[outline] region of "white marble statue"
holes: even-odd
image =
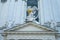
[[[33,6],[34,7],[28,6],[27,11],[28,12],[27,21],[34,21],[37,17],[34,16],[35,12],[36,14],[37,7]]]
[[[38,16],[39,15],[36,16],[34,15],[38,9],[36,6],[30,7],[32,6],[28,6],[27,10],[28,14],[27,19],[26,17],[27,21],[31,21],[36,23],[38,24],[40,23],[35,20]]]

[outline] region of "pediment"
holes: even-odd
[[[19,29],[14,31],[48,31],[46,30],[45,30],[34,25],[27,25],[23,27],[20,29],[21,28],[17,28]]]
[[[30,23],[26,23],[15,27],[7,30],[8,31],[13,31],[11,30],[16,31],[45,31],[43,32],[48,31],[56,31],[50,28],[45,27],[35,23],[29,22]]]

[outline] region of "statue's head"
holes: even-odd
[[[27,8],[28,15],[29,14],[33,11],[31,7],[32,6],[28,6],[28,10]]]

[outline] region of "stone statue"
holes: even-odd
[[[34,15],[36,12],[36,10],[38,10],[36,6],[30,7],[32,6],[28,6],[27,10],[28,14],[28,15],[26,19],[28,20],[26,21],[34,21],[38,16],[35,17]]]

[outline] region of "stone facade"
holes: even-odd
[[[52,17],[52,13],[56,13],[58,14],[59,12],[58,13],[57,9],[59,5],[56,5],[56,0],[38,0],[38,7],[39,19],[39,23],[41,23],[41,25],[39,24],[33,23],[34,22],[25,23],[26,16],[27,14],[26,13],[27,7],[27,3],[26,2],[28,1],[24,0],[6,0],[5,2],[1,2],[1,0],[0,1],[0,26],[2,26],[3,24],[3,27],[7,20],[8,24],[7,23],[8,27],[8,28],[11,27],[13,28],[8,29],[4,30],[5,31],[1,30],[4,32],[1,33],[3,37],[3,38],[0,39],[7,40],[22,40],[27,39],[25,40],[29,39],[27,40],[33,40],[31,39],[36,40],[60,40],[60,35],[59,30],[60,32],[60,27],[57,27],[55,30],[53,26],[48,27],[42,26],[41,27],[42,23],[43,25],[46,20],[46,22],[51,20],[52,19],[54,22],[54,18]],[[14,27],[11,26],[17,25],[17,24],[21,24],[19,25]],[[15,25],[10,26],[12,25],[10,24],[14,24]],[[57,17],[58,21],[60,21],[58,18]],[[58,31],[56,31],[57,28]],[[0,28],[1,29],[2,29],[4,28]],[[4,13],[4,17],[3,15]],[[57,2],[57,4],[58,4],[58,3]],[[54,11],[54,9],[55,9],[55,10]],[[45,16],[45,17],[44,18],[44,16]],[[51,15],[51,18],[50,17]],[[57,11],[57,12],[56,12],[56,11]]]
[[[15,27],[4,31],[4,33],[2,34],[4,38],[4,40],[25,40],[23,39],[28,40],[56,40],[56,37],[55,39],[57,31],[50,28],[45,27],[37,24],[35,23],[30,22],[19,26],[17,26]]]

